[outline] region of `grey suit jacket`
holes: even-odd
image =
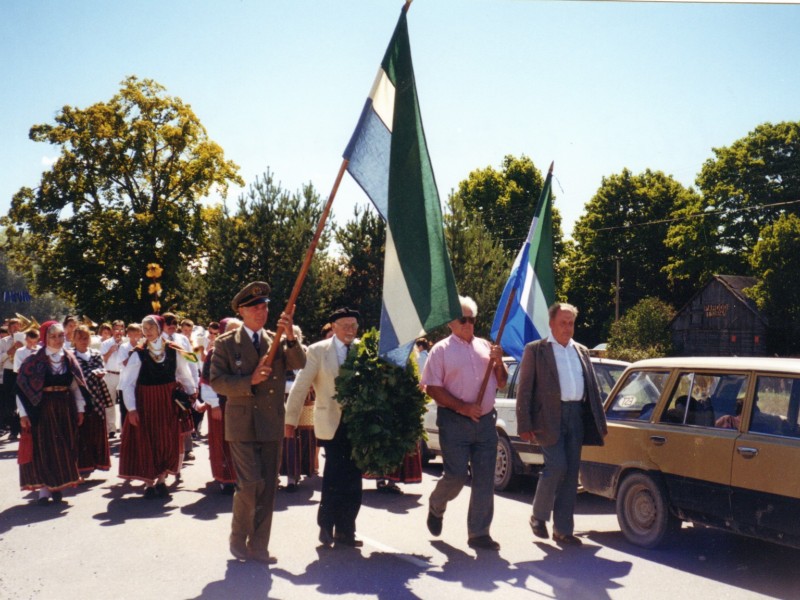
[[[256,386],[251,386],[250,379],[261,357],[266,354],[274,341],[273,336],[261,329],[260,353],[256,352],[255,347],[243,328],[221,335],[215,342],[210,371],[210,383],[215,392],[227,397],[225,412],[225,440],[236,442],[282,441],[284,433],[284,402],[285,374],[288,369],[301,369],[305,364],[305,355],[299,343],[288,349],[284,340],[276,354],[270,377]]]
[[[547,338],[526,345],[519,369],[517,389],[517,432],[534,432],[537,442],[542,446],[552,446],[559,440],[561,423],[561,394],[557,368],[553,351]],[[606,422],[599,388],[586,347],[576,343],[584,377],[585,389],[584,416],[584,445],[603,445],[603,438],[607,432]]]

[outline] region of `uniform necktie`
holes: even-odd
[[[257,353],[261,352],[260,351],[260,337],[258,333],[259,332],[254,332],[252,338],[253,344]]]

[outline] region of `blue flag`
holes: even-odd
[[[500,343],[506,353],[521,361],[524,346],[528,343],[540,339],[548,335],[549,329],[548,307],[555,301],[555,279],[553,265],[553,244],[551,194],[552,166],[551,165],[538,202],[527,238],[516,258],[499,303],[491,331],[492,338],[497,341],[501,321],[510,297],[512,303]]]

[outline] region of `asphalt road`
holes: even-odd
[[[800,551],[701,528],[685,526],[676,542],[661,550],[643,550],[627,543],[618,529],[613,503],[597,497],[580,495],[575,531],[585,541],[582,548],[561,548],[549,541],[534,540],[527,523],[535,481],[527,480],[517,492],[497,494],[492,534],[502,545],[500,552],[474,551],[466,545],[467,487],[447,510],[442,537],[434,539],[426,530],[427,498],[442,468],[437,462],[428,467],[422,484],[404,486],[404,495],[378,493],[373,481],[365,481],[364,505],[358,519],[358,535],[366,542],[362,549],[320,549],[315,521],[321,478],[305,479],[296,493],[279,492],[270,551],[279,559],[275,566],[235,562],[227,552],[231,498],[219,494],[211,481],[205,439],[196,444],[196,460],[186,465],[179,485],[170,480],[173,497],[168,502],[142,500],[140,488],[116,478],[116,456],[110,472],[93,474],[85,484],[65,493],[65,504],[39,507],[33,494],[19,491],[15,444],[3,436],[0,442],[0,599],[172,599],[353,598],[410,599],[531,598],[595,599],[800,598]]]

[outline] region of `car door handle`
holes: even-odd
[[[660,446],[666,443],[666,438],[662,436],[658,436],[652,435],[654,436],[650,436],[650,439],[655,445]]]
[[[758,449],[754,448],[746,447],[738,447],[737,452],[745,458],[750,459],[754,458],[758,453]]]

